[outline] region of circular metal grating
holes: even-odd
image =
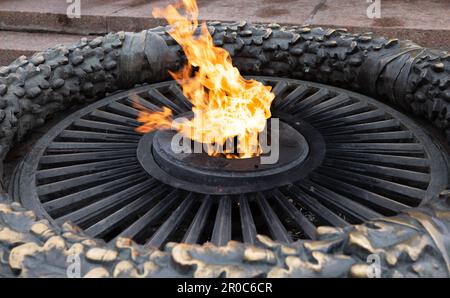
[[[39,140],[15,171],[10,189],[12,195],[26,206],[58,224],[72,220],[89,234],[109,241],[119,236],[129,236],[139,243],[160,246],[169,241],[195,243],[212,242],[221,246],[232,239],[252,243],[257,233],[270,235],[275,240],[288,242],[303,238],[315,239],[317,227],[323,225],[342,227],[378,217],[393,215],[403,209],[418,206],[446,187],[448,179],[447,157],[424,131],[404,115],[370,98],[340,89],[304,81],[266,77],[253,77],[265,84],[272,85],[276,98],[273,104],[273,117],[298,119],[307,123],[320,133],[325,142],[326,152],[322,164],[300,181],[265,191],[232,195],[207,195],[174,188],[150,176],[139,164],[136,152],[141,136],[133,130],[140,124],[135,120],[139,112],[132,106],[135,100],[151,110],[163,105],[172,109],[175,115],[190,111],[190,105],[175,82],[167,82],[144,86],[110,96],[76,112],[58,124]]]

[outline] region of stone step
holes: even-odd
[[[38,51],[42,51],[48,48],[53,47],[59,44],[69,45],[73,44],[82,38],[84,36],[77,35],[53,33],[32,33],[8,31],[0,31],[0,65],[6,65],[10,63],[20,56],[23,55],[29,56]],[[93,39],[96,36],[92,36]]]

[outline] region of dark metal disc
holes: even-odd
[[[322,162],[325,154],[325,144],[320,134],[306,122],[295,122],[291,125],[280,121],[278,153],[273,153],[279,156],[276,162],[269,164],[261,162],[261,156],[243,159],[228,159],[224,157],[211,157],[206,152],[198,153],[175,153],[171,146],[175,131],[159,131],[150,133],[143,136],[138,144],[137,155],[140,163],[151,176],[174,187],[206,194],[238,194],[266,190],[292,183],[306,176]],[[268,157],[270,153],[262,155]]]

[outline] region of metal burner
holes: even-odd
[[[160,246],[169,241],[199,243],[209,241],[221,245],[232,239],[252,243],[257,233],[268,234],[275,240],[287,242],[302,238],[315,239],[317,226],[328,225],[341,227],[396,213],[400,210],[420,205],[443,190],[448,182],[447,158],[428,135],[410,119],[383,104],[364,96],[336,88],[302,81],[264,77],[255,77],[266,84],[272,85],[276,98],[273,105],[273,116],[280,118],[282,146],[279,163],[254,168],[256,159],[237,160],[191,155],[186,156],[174,155],[167,148],[171,132],[158,132],[142,136],[133,130],[140,124],[135,120],[139,112],[133,107],[133,100],[138,97],[141,105],[151,109],[164,105],[169,107],[178,115],[190,111],[190,105],[175,82],[167,82],[139,87],[127,92],[119,93],[92,104],[68,117],[40,139],[16,170],[9,191],[27,207],[60,224],[69,220],[77,224],[89,234],[109,241],[119,236],[129,236],[139,243]],[[288,145],[292,140],[295,146]]]
[[[239,194],[267,190],[294,182],[306,176],[323,161],[325,146],[321,135],[306,122],[292,122],[292,126],[284,122],[279,124],[279,157],[276,163],[268,164],[263,164],[260,157],[241,159],[228,159],[224,157],[212,157],[203,151],[202,153],[176,153],[170,148],[175,132],[171,131],[160,131],[148,134],[141,138],[138,147],[137,154],[139,161],[145,170],[153,177],[174,187],[205,194]],[[268,153],[261,155],[267,157]]]

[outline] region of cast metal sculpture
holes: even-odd
[[[160,131],[141,135],[135,132],[139,110],[133,107],[137,104],[155,109],[163,103],[170,104],[178,115],[185,115],[189,108],[181,105],[186,100],[174,81],[147,85],[115,94],[77,111],[55,126],[35,144],[13,174],[9,192],[13,199],[58,225],[70,220],[91,235],[108,241],[125,235],[137,242],[159,247],[169,241],[203,244],[207,239],[217,245],[225,245],[230,239],[254,244],[257,232],[270,235],[273,239],[288,243],[298,239],[316,239],[316,226],[329,225],[341,227],[395,214],[402,210],[423,205],[445,188],[449,179],[446,164],[447,158],[422,129],[407,117],[377,101],[345,90],[299,80],[265,77],[254,77],[273,87],[276,95],[272,111],[273,117],[279,117],[279,159],[273,164],[262,164],[260,158],[234,159],[211,157],[205,153],[174,153],[171,148],[174,131]]]
[[[140,246],[125,238],[118,238],[109,244],[85,235],[80,229],[69,223],[57,225],[36,217],[35,213],[12,202],[5,191],[0,206],[0,276],[66,276],[67,256],[78,253],[81,263],[82,276],[290,276],[367,276],[368,269],[367,256],[374,253],[380,258],[381,276],[450,276],[449,245],[450,208],[447,181],[443,181],[430,198],[418,207],[402,210],[395,216],[368,220],[361,224],[342,227],[318,227],[316,240],[301,240],[291,243],[275,242],[264,236],[257,236],[254,245],[232,241],[222,248],[209,243],[202,245],[169,243],[162,249]],[[224,47],[232,54],[234,63],[243,74],[287,77],[329,84],[354,90],[388,102],[427,119],[447,134],[447,102],[450,98],[450,57],[448,53],[425,49],[412,43],[373,37],[369,34],[355,35],[342,30],[301,27],[284,27],[274,24],[265,26],[248,24],[244,22],[227,24],[211,21],[209,28],[216,44]],[[162,27],[136,33],[115,33],[89,41],[85,39],[70,48],[60,47],[36,54],[29,59],[22,57],[6,67],[0,68],[1,148],[2,159],[12,146],[34,127],[43,123],[51,115],[73,104],[94,101],[115,90],[132,88],[137,84],[163,81],[167,79],[167,70],[180,67],[184,61],[182,50],[165,32],[166,28]],[[443,162],[445,172],[449,167]]]

